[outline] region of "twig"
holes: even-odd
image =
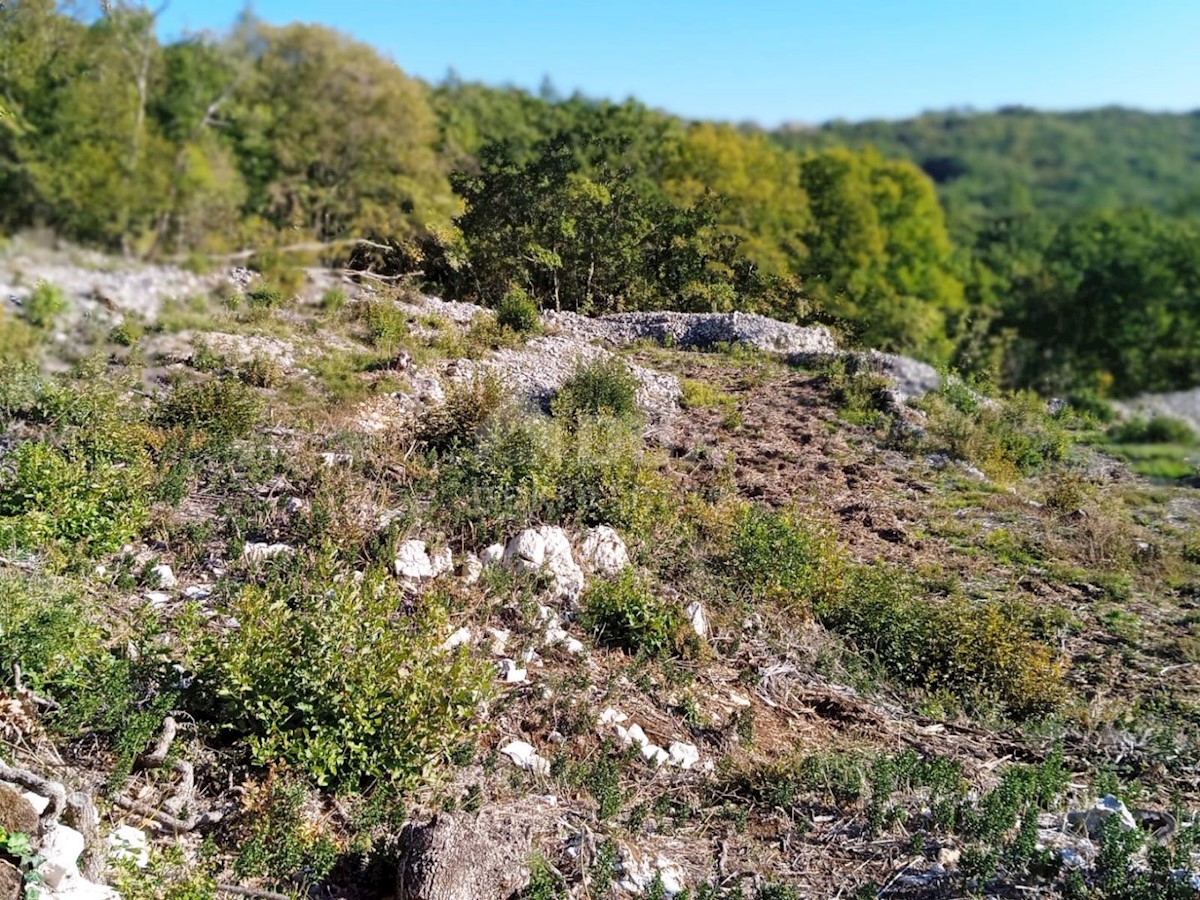
[[[41,795],[48,797],[50,801],[40,818],[44,826],[57,822],[66,806],[66,792],[64,786],[60,783],[46,779],[26,769],[9,766],[0,760],[0,780],[11,782]]]
[[[217,891],[224,893],[253,898],[258,898],[258,900],[292,900],[289,896],[284,894],[258,889],[241,887],[236,885],[224,884],[216,884]]]
[[[215,811],[194,814],[187,819],[182,819],[176,816],[153,807],[126,797],[119,797],[114,801],[117,806],[156,822],[168,828],[177,833],[187,833],[201,827],[218,823],[223,819],[223,813]]]

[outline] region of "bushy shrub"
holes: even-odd
[[[372,346],[385,351],[395,350],[404,343],[409,334],[407,316],[396,304],[388,300],[372,300],[357,305],[355,312],[358,319],[365,325],[367,342]]]
[[[440,648],[450,630],[446,608],[427,596],[412,612],[397,613],[400,597],[385,573],[371,572],[359,583],[327,558],[267,582],[246,587],[232,603],[230,612],[242,624],[220,636],[209,650],[204,682],[221,699],[225,726],[247,739],[256,763],[285,761],[319,781],[352,788],[374,777],[410,786],[461,743],[477,722],[478,705],[489,695],[491,668],[464,652],[447,653]]]
[[[123,347],[132,347],[139,341],[144,334],[145,330],[141,324],[128,318],[110,328],[108,335],[109,341]]]
[[[254,387],[267,388],[274,387],[282,380],[283,374],[282,368],[276,360],[266,355],[256,354],[239,366],[237,372],[238,379],[243,383]]]
[[[338,288],[331,287],[324,291],[320,300],[320,307],[324,312],[334,313],[338,312],[345,307],[347,300],[345,292]]]
[[[28,550],[55,549],[69,555],[95,556],[114,550],[134,537],[148,517],[147,494],[151,471],[146,458],[131,462],[114,461],[80,451],[62,449],[38,440],[19,445],[6,460],[6,471],[0,474],[0,545]]]
[[[814,607],[822,624],[847,639],[854,648],[876,662],[891,680],[925,690],[946,691],[970,703],[995,703],[1015,718],[1049,713],[1062,701],[1064,691],[1061,668],[1051,648],[1034,637],[1031,617],[1022,607],[992,603],[975,604],[960,599],[942,603],[920,598],[916,584],[904,573],[890,566],[858,566],[849,572],[842,589],[818,601]]]
[[[496,309],[496,321],[502,327],[508,328],[519,334],[535,333],[541,329],[540,311],[535,301],[519,286],[513,286],[505,293]]]
[[[984,398],[951,382],[945,389],[921,399],[920,405],[928,414],[927,430],[929,449],[939,450],[979,466],[992,477],[1007,478],[1029,474],[1064,458],[1071,443],[1071,438],[1063,423],[1048,414],[1043,400],[1032,392],[1015,393],[998,400]]]
[[[260,406],[257,396],[247,387],[234,379],[216,379],[178,385],[159,402],[154,418],[160,425],[198,432],[220,441],[236,439],[246,436],[257,422]]]
[[[890,380],[875,371],[867,358],[859,356],[837,357],[825,366],[823,376],[836,404],[841,411],[842,417],[853,424],[876,425],[882,420],[883,392],[893,386]]]
[[[261,282],[245,292],[246,305],[252,309],[263,310],[274,309],[283,305],[284,299],[283,291],[270,282]]]
[[[555,416],[570,421],[577,421],[585,417],[604,414],[618,418],[631,418],[637,414],[636,396],[639,382],[624,362],[614,355],[579,364],[571,376],[563,384],[553,400],[552,407]]]
[[[747,505],[740,509],[733,524],[722,562],[724,569],[738,592],[754,601],[778,602],[795,609],[807,610],[810,604],[836,589],[844,567],[842,555],[832,534],[825,528],[800,522],[797,514],[771,511],[760,507]]]
[[[614,579],[593,581],[581,596],[582,622],[593,634],[599,644],[650,657],[662,657],[677,653],[684,647],[687,634],[687,622],[680,607],[656,597],[636,577],[629,569]]]
[[[67,302],[63,291],[43,280],[38,282],[24,302],[22,308],[26,321],[35,328],[48,329],[52,327],[57,317],[67,309]]]
[[[419,444],[428,449],[442,452],[474,442],[487,422],[499,411],[503,401],[503,388],[493,375],[482,375],[469,382],[450,386],[442,403],[426,409],[417,421],[414,437]]]
[[[306,886],[321,882],[331,870],[337,859],[337,847],[328,835],[322,833],[317,823],[307,817],[304,810],[309,793],[301,780],[285,772],[271,772],[264,783],[251,786],[243,798],[244,815],[238,837],[238,849],[232,868],[239,877],[259,877],[267,879],[274,886]]]
[[[1114,425],[1107,432],[1109,439],[1117,443],[1144,444],[1195,444],[1198,436],[1188,423],[1180,419],[1160,414],[1155,414],[1149,417],[1135,416]]]
[[[7,363],[35,358],[40,350],[43,336],[39,331],[20,319],[6,315],[4,310],[0,308],[0,359]]]

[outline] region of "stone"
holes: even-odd
[[[543,526],[538,530],[543,540],[545,548],[545,566],[554,579],[554,591],[556,599],[573,603],[578,599],[585,586],[584,573],[574,559],[570,542],[564,530],[555,526]]]
[[[171,567],[166,564],[160,564],[155,566],[151,570],[151,575],[154,577],[157,587],[167,590],[175,588],[177,584],[177,579]]]
[[[164,606],[170,602],[172,598],[170,594],[164,591],[150,591],[145,594],[147,600],[153,608],[159,608]]]
[[[434,577],[434,566],[427,552],[426,543],[420,540],[411,539],[403,541],[398,545],[394,564],[397,576],[412,581],[426,580]]]
[[[520,740],[511,742],[500,750],[500,753],[510,758],[513,763],[523,770],[532,772],[539,775],[550,775],[550,762],[538,754],[532,746],[526,742]]]
[[[612,707],[607,707],[600,715],[597,721],[601,726],[617,725],[628,720],[628,716],[622,712]]]
[[[293,548],[289,545],[282,543],[248,542],[243,549],[243,559],[252,563],[260,562],[284,554],[293,552]]]
[[[499,672],[504,681],[511,684],[527,682],[527,669],[520,667],[513,659],[501,659],[498,665]]]
[[[686,614],[694,632],[701,638],[707,637],[708,631],[708,620],[703,605],[698,601],[693,601],[686,609]]]
[[[0,830],[10,833],[25,833],[35,838],[40,831],[39,820],[40,813],[22,793],[13,788],[0,784]]]
[[[506,567],[525,573],[535,573],[540,571],[545,561],[546,551],[545,540],[536,529],[525,529],[512,538],[505,547],[503,554],[503,562]]]
[[[484,567],[499,564],[503,561],[505,550],[505,546],[497,543],[489,546],[482,551],[479,556],[480,561]]]
[[[648,742],[640,747],[640,753],[647,762],[655,766],[661,766],[669,760],[669,753],[656,745]]]
[[[509,630],[489,628],[488,633],[492,637],[491,652],[496,655],[500,655],[504,653],[510,636]]]
[[[448,548],[443,548],[429,555],[433,579],[439,577],[452,571],[454,567],[452,551]]]
[[[624,844],[618,844],[618,853],[617,886],[625,892],[642,895],[646,894],[656,881],[661,885],[664,898],[673,898],[684,891],[684,874],[681,868],[660,856],[651,856],[632,846]]]
[[[464,558],[461,571],[464,584],[468,585],[472,585],[478,582],[481,578],[484,566],[480,558],[472,553],[467,553]]]
[[[699,762],[700,758],[699,750],[695,745],[684,742],[672,742],[668,748],[668,754],[673,765],[685,770],[689,770]]]
[[[149,862],[149,848],[146,833],[130,825],[122,825],[108,835],[109,858],[118,861],[130,861],[138,868],[145,868]]]
[[[1066,822],[1075,829],[1083,831],[1094,840],[1100,837],[1105,823],[1111,818],[1115,817],[1120,821],[1120,831],[1131,831],[1137,828],[1137,823],[1133,815],[1123,802],[1111,795],[1106,795],[1096,799],[1091,807],[1086,810],[1069,811]]]
[[[291,515],[296,515],[307,510],[308,504],[301,497],[292,496],[287,499],[284,504],[284,511]]]
[[[49,808],[51,802],[50,798],[36,793],[32,791],[25,791],[21,796],[30,804],[39,818],[43,815],[46,809]]]
[[[51,826],[46,832],[39,849],[45,859],[38,869],[48,887],[55,890],[66,881],[81,878],[77,863],[85,848],[85,837],[78,831],[60,823]]]
[[[463,626],[457,630],[441,645],[441,649],[448,652],[453,650],[460,646],[467,645],[472,641],[472,634],[471,629],[467,626]]]
[[[606,576],[615,575],[630,565],[627,549],[620,535],[610,526],[596,526],[585,532],[580,551],[580,560],[584,570]]]
[[[440,814],[427,823],[406,825],[400,836],[401,851],[397,880],[397,900],[505,900],[520,893],[530,878],[529,861],[533,855],[532,836],[538,821],[530,807],[515,805],[487,808],[477,813]]]
[[[195,585],[185,588],[182,593],[186,599],[195,600],[203,600],[208,598],[212,592],[212,585]]]

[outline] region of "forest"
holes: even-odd
[[[462,82],[423,83],[372,48],[319,25],[270,26],[244,15],[225,32],[162,43],[147,9],[119,5],[93,20],[71,15],[50,0],[18,0],[0,11],[0,235],[38,227],[87,246],[198,266],[250,247],[264,272],[323,258],[401,275],[442,296],[496,305],[515,292],[544,306],[592,313],[653,309],[758,312],[788,321],[829,323],[849,342],[912,355],[1006,387],[1031,387],[1050,394],[1113,396],[1194,387],[1200,377],[1200,114],[1155,114],[1112,108],[1060,115],[1013,107],[990,113],[934,112],[906,121],[763,129],[684,119],[639,104]]]

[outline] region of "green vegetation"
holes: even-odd
[[[613,580],[593,582],[581,599],[584,624],[595,636],[598,643],[651,657],[657,657],[679,652],[685,641],[687,624],[681,608],[656,597],[629,572]]]
[[[630,420],[637,414],[636,397],[638,381],[623,361],[614,356],[580,364],[559,390],[551,404],[555,415],[573,423],[585,417],[610,416],[617,419]]]
[[[35,328],[46,330],[50,329],[59,315],[67,309],[66,298],[60,289],[44,281],[39,281],[24,302],[22,308],[26,321]]]
[[[500,326],[521,334],[536,332],[540,327],[540,312],[536,304],[522,288],[513,286],[504,294],[496,308],[496,320]]]

